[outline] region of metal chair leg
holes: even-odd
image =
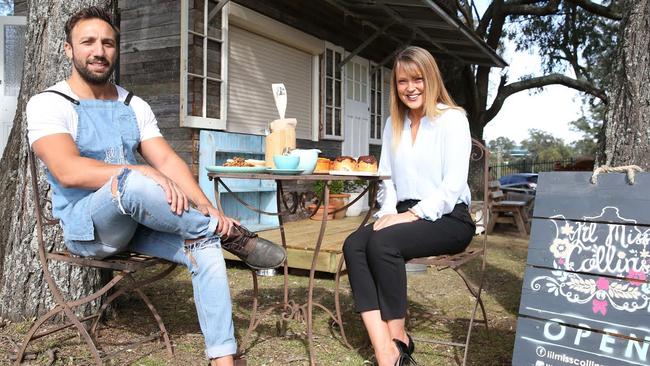
[[[102,360],[94,340],[83,325],[72,311],[70,307],[66,304],[62,306],[66,315],[75,326],[78,330],[82,338],[87,344],[92,354],[95,361],[96,365],[101,366],[102,364]]]
[[[59,313],[64,311],[65,307],[62,303],[72,309],[97,299],[112,288],[121,278],[113,278],[110,282],[105,285],[98,291],[86,297],[72,301],[64,302],[63,297],[58,288],[52,288],[50,284],[50,289],[54,296],[55,300],[58,304],[52,309],[33,324],[23,341],[22,345],[17,354],[16,364],[18,364],[22,361],[25,352],[30,342],[41,337],[72,326],[76,326],[75,322],[71,318],[70,322],[54,331],[42,333],[41,335],[36,335],[37,330],[48,320]],[[97,349],[94,339],[94,332],[90,332],[90,336],[93,340],[94,349]],[[93,316],[99,316],[99,314]]]
[[[170,342],[169,335],[160,316],[155,308],[149,299],[139,288],[133,289],[139,296],[144,303],[145,303],[152,314],[159,328],[164,342],[167,350],[170,357],[173,357],[173,349]]]
[[[454,271],[462,278],[468,289],[475,299],[473,308],[468,327],[464,349],[463,360],[462,365],[465,366],[469,349],[469,345],[474,322],[476,318],[476,314],[479,306],[480,306],[483,316],[484,324],[489,337],[489,330],[488,321],[486,313],[483,302],[481,298],[482,286],[482,278],[480,286],[476,286],[472,283],[464,272],[460,269],[454,267]]]
[[[97,329],[98,324],[101,319],[103,314],[110,304],[117,298],[123,294],[126,290],[125,288],[121,288],[115,292],[110,295],[105,301],[97,312],[97,318],[93,322],[90,328],[90,334],[94,337],[96,337]],[[112,288],[124,278],[124,273],[120,273],[115,275],[112,282],[112,286],[108,289]]]
[[[101,357],[97,348],[94,340],[90,335],[87,330],[71,309],[90,301],[97,297],[92,295],[80,300],[68,302],[65,301],[62,294],[56,286],[48,270],[44,270],[44,277],[52,294],[57,305],[49,312],[35,323],[30,330],[17,356],[15,364],[19,365],[22,361],[26,349],[28,345],[33,339],[36,332],[44,322],[62,311],[69,320],[71,324],[76,327],[82,339],[86,342],[96,364],[101,366],[102,362]]]
[[[483,313],[484,324],[489,335],[488,319],[485,308],[481,296],[482,288],[477,289],[478,286],[474,285],[469,279],[465,273],[460,269],[453,269],[463,280],[466,286],[472,295],[478,303],[481,309],[482,315]]]
[[[340,303],[340,280],[344,258],[342,255],[338,264],[336,273],[335,278],[335,307],[336,315],[335,320],[339,327],[342,338],[346,346],[350,348],[350,349],[354,349],[349,342],[345,334],[344,325],[342,318],[342,313]]]
[[[248,346],[248,344],[251,335],[256,326],[256,321],[258,306],[259,287],[258,283],[257,274],[255,270],[251,270],[251,273],[253,281],[253,300],[252,309],[249,321],[249,325],[246,333],[240,345],[239,349],[238,354],[244,354]]]
[[[23,360],[26,349],[31,341],[33,340],[32,338],[41,326],[48,320],[62,311],[64,311],[62,307],[57,306],[40,318],[36,320],[28,332],[23,339],[21,346],[16,354],[16,358],[15,365],[19,365]]]

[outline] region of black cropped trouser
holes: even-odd
[[[406,318],[407,296],[405,263],[410,259],[445,254],[453,254],[461,252],[468,246],[475,232],[475,226],[465,204],[457,204],[451,213],[444,215],[436,221],[431,221],[422,219],[407,223],[394,225],[374,232],[371,223],[351,234],[345,241],[343,250],[357,312],[380,310],[382,320]],[[399,201],[397,209],[400,213],[415,205],[417,200]]]

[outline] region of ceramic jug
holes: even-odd
[[[291,151],[290,155],[298,156],[300,157],[300,161],[297,169],[303,170],[302,174],[312,174],[316,166],[318,155],[321,151],[318,149],[295,149]]]

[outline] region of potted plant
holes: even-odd
[[[343,193],[344,185],[344,181],[331,181],[329,185],[329,203],[328,212],[332,212],[337,209],[345,205],[350,195],[346,193]],[[313,190],[316,198],[319,199],[323,196],[324,181],[318,181],[314,183]],[[346,210],[341,210],[334,214],[333,218],[338,219],[342,218],[346,216]],[[321,207],[317,213],[311,218],[318,219],[322,216],[322,204]],[[311,210],[315,209],[315,205],[308,206]],[[331,219],[330,214],[327,219]]]
[[[344,183],[343,192],[349,194],[349,202],[351,202],[357,198],[366,188],[369,182],[362,180],[356,180],[354,181],[345,181]],[[368,209],[368,205],[367,203],[368,199],[366,195],[360,199],[347,208],[346,216],[356,216],[360,215],[363,210]]]

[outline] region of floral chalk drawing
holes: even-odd
[[[569,303],[585,304],[590,303],[592,313],[606,316],[610,308],[620,311],[634,312],[645,308],[650,313],[650,285],[647,281],[650,270],[650,228],[637,226],[635,220],[627,219],[620,216],[618,208],[609,206],[602,209],[599,215],[592,217],[583,217],[583,221],[568,221],[562,214],[550,217],[556,229],[555,237],[549,245],[549,250],[553,256],[553,266],[556,270],[551,272],[551,276],[538,276],[531,280],[531,288],[535,291],[544,291],[555,296],[563,296]],[[596,228],[600,225],[607,225],[606,237],[599,237]],[[586,278],[580,273],[599,273],[603,275],[596,279]],[[616,223],[600,224],[594,222],[605,222],[615,217],[617,222],[625,222],[625,225]]]

